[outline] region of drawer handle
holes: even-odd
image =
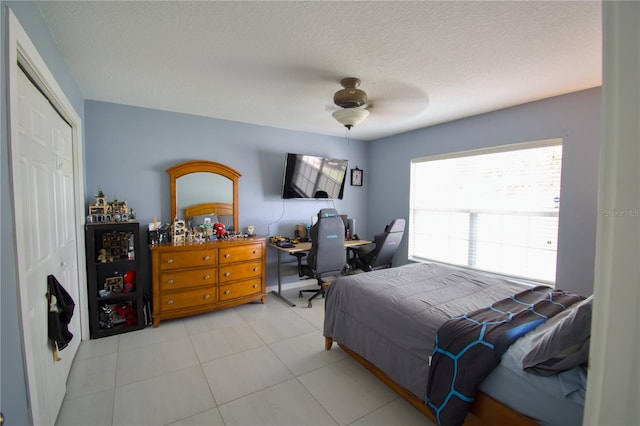
[[[209,293],[208,295],[207,293],[204,297],[205,300],[208,300],[210,297]]]
[[[253,288],[256,289],[258,287],[257,284],[253,284]]]
[[[167,284],[171,285],[172,283],[173,285],[174,281],[173,279],[169,279],[167,282]]]
[[[168,301],[167,302],[168,305],[172,305],[174,302],[174,300],[172,299]]]
[[[212,277],[211,276],[211,275],[206,275],[205,274],[204,279],[207,280]]]
[[[254,267],[253,270],[255,272],[259,271],[258,270],[258,267]]]
[[[206,256],[204,256],[203,260],[208,261],[210,258],[209,254],[208,256],[207,254]]]
[[[230,290],[225,290],[224,294],[226,295],[230,294]]]
[[[168,259],[167,262],[168,263],[170,264],[174,262],[175,261],[171,258],[172,259]]]
[[[256,252],[258,251],[254,249],[252,252],[254,254],[258,253]]]
[[[226,258],[232,257],[231,256],[231,254],[229,253],[227,253],[223,256]]]
[[[225,277],[227,277],[231,275],[231,273],[230,272],[226,272],[225,275]]]

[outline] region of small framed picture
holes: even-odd
[[[354,186],[362,186],[363,184],[363,170],[360,169],[356,167],[355,169],[351,169],[351,185]]]
[[[117,276],[113,277],[107,277],[105,281],[104,288],[104,290],[106,290],[112,293],[121,293],[123,289],[124,285],[123,278],[122,276]]]

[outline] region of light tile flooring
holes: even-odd
[[[82,342],[68,378],[67,393],[56,424],[60,426],[73,425],[428,425],[432,423],[335,345],[330,351],[325,351],[322,333],[324,305],[322,298],[315,299],[312,308],[308,308],[306,300],[298,299],[296,286],[284,289],[283,294],[298,306],[290,307],[272,295],[268,296],[266,304],[254,303],[188,318],[164,321],[157,327],[100,339]],[[312,288],[315,283],[311,281],[306,287]]]

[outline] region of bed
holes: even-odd
[[[326,291],[324,329],[325,349],[329,350],[334,340],[347,352],[432,420],[438,422],[424,401],[437,332],[450,318],[481,309],[532,287],[458,268],[432,263],[419,263],[367,273],[339,277]],[[556,315],[514,342],[502,356],[499,364],[480,384],[464,424],[581,425],[586,383],[586,358],[588,350],[591,299],[576,295],[577,299]]]

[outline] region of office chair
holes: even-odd
[[[343,222],[335,209],[326,208],[328,209],[321,209],[318,214],[318,220],[311,228],[309,233],[312,245],[307,257],[307,263],[301,265],[301,273],[317,280],[319,289],[299,290],[299,297],[303,297],[303,292],[310,292],[314,293],[308,300],[308,307],[311,308],[313,299],[320,295],[324,296],[324,292],[323,283],[328,275],[336,275],[342,272],[346,264],[346,258],[344,244],[344,238],[345,230]]]
[[[349,256],[349,264],[350,268],[358,268],[366,272],[372,271],[378,269],[388,268],[392,267],[392,263],[393,257],[397,250],[403,237],[405,226],[405,220],[401,218],[392,220],[390,224],[386,226],[384,232],[374,235],[374,244],[370,244],[354,248],[349,248],[351,256]]]

